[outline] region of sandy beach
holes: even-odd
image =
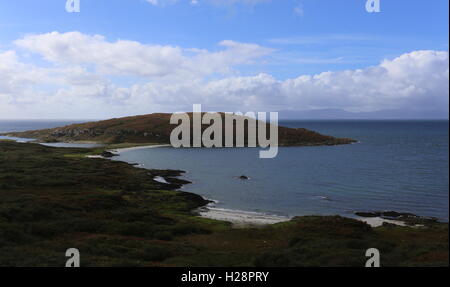
[[[251,226],[261,226],[283,222],[288,221],[292,218],[287,217],[271,215],[265,215],[267,214],[253,212],[236,210],[216,208],[212,207],[205,207],[198,210],[201,217],[231,222],[234,227],[241,228]]]
[[[279,223],[288,221],[292,219],[292,217],[271,215],[256,212],[218,208],[211,206],[206,206],[197,210],[202,218],[203,217],[218,220],[227,221],[232,223],[235,228],[243,228],[251,226],[255,227]],[[358,217],[353,219],[362,221],[373,227],[378,227],[383,225],[383,223],[387,223],[402,226],[406,226],[405,222],[394,220],[386,219],[379,217]],[[172,147],[168,144],[163,144],[161,145],[156,144],[152,145],[147,145],[123,148],[111,149],[107,151],[119,154],[123,152],[142,149],[166,147]],[[167,183],[163,177],[156,177],[155,180],[163,183]],[[102,158],[102,155],[90,155],[89,158]]]
[[[388,223],[397,225],[402,226],[406,226],[406,224],[405,223],[401,221],[385,219],[380,217],[375,217],[371,218],[355,218],[368,224],[372,227],[376,227],[384,225],[382,224],[384,223]]]
[[[270,215],[265,214],[261,213],[237,210],[217,208],[211,207],[206,207],[198,210],[201,217],[217,220],[227,221],[232,223],[234,227],[238,228],[242,228],[252,226],[261,226],[283,222],[291,220],[291,218],[282,216]],[[366,223],[372,227],[377,227],[382,226],[384,222],[401,226],[406,226],[406,224],[401,221],[385,219],[380,217],[366,218],[354,218]]]
[[[151,148],[167,147],[171,147],[172,146],[168,144],[165,144],[161,145],[152,145],[138,146],[134,147],[122,148],[113,149],[109,150],[110,152],[119,153],[134,150],[146,149]]]

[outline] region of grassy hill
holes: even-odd
[[[157,143],[166,144],[170,143],[170,135],[172,131],[177,125],[170,125],[170,120],[171,114],[157,113],[153,114],[120,118],[116,118],[107,120],[72,125],[50,129],[21,132],[6,133],[7,135],[19,137],[34,138],[46,142],[88,141],[92,141],[106,143]],[[322,145],[335,145],[352,143],[354,140],[346,138],[337,138],[330,136],[322,135],[316,132],[301,128],[296,129],[279,126],[278,130],[280,146],[299,146]],[[206,129],[209,125],[203,125],[202,130]]]

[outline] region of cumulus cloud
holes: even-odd
[[[411,108],[431,109],[441,107],[448,104],[449,85],[448,52],[430,51],[415,51],[401,56],[392,60],[384,60],[380,65],[364,69],[334,72],[327,72],[312,76],[301,76],[297,78],[285,81],[280,85],[288,101],[297,106],[302,106],[306,108],[341,108],[356,111],[370,111],[382,109]]]
[[[281,81],[268,74],[263,74],[247,77],[228,77],[223,79],[211,81],[199,81],[181,85],[168,89],[155,83],[150,83],[141,87],[138,93],[140,95],[151,93],[144,97],[154,99],[160,95],[166,95],[160,101],[177,99],[172,104],[179,106],[183,104],[187,107],[193,102],[200,103],[213,107],[221,107],[226,110],[282,110],[286,109],[301,110],[331,108],[337,108],[352,111],[372,111],[384,109],[441,109],[448,106],[449,86],[448,52],[416,51],[391,60],[385,60],[380,65],[364,69],[333,72],[326,72],[311,76],[307,75]]]
[[[30,101],[30,102],[34,101],[29,93],[34,90],[34,86],[41,84],[49,84],[51,69],[45,69],[25,64],[20,62],[15,51],[8,50],[10,51],[0,52],[0,98],[5,102],[10,103],[24,103]]]
[[[54,32],[40,35],[30,35],[15,42],[17,46],[39,54],[48,61],[60,64],[76,64],[91,65],[101,74],[119,74],[140,76],[149,78],[171,76],[176,75],[180,76],[205,75],[213,72],[220,73],[225,73],[230,71],[231,66],[250,63],[256,59],[271,53],[272,49],[266,48],[253,44],[240,43],[228,40],[219,43],[224,49],[217,52],[213,52],[197,49],[184,49],[175,46],[147,45],[134,41],[120,40],[113,42],[109,42],[99,35],[87,35],[77,32],[63,33]],[[195,54],[188,57],[187,54]]]
[[[162,111],[167,112],[190,110],[193,103],[200,103],[209,108],[218,111],[254,111],[299,110],[335,108],[351,111],[371,111],[383,109],[447,109],[449,97],[449,60],[447,51],[415,51],[401,55],[397,58],[384,60],[378,65],[362,69],[320,73],[315,75],[300,75],[294,78],[281,80],[267,73],[245,76],[239,76],[239,66],[257,63],[272,53],[272,49],[255,44],[226,40],[219,43],[216,51],[193,48],[144,44],[133,41],[122,40],[111,42],[100,36],[86,35],[78,32],[64,33],[52,33],[27,36],[14,42],[21,49],[0,52],[0,117],[83,118],[101,118],[148,113]],[[46,60],[37,64],[19,55],[30,52]]]

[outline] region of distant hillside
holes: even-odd
[[[48,129],[19,132],[11,132],[3,135],[38,139],[43,142],[61,142],[84,141],[92,141],[106,143],[152,143],[169,144],[171,131],[178,125],[171,125],[170,120],[171,114],[159,113],[154,114],[135,116],[78,124],[74,124],[62,127]],[[337,138],[320,134],[316,132],[301,128],[295,129],[280,126],[278,130],[279,134],[279,146],[286,146],[334,145],[351,143],[355,141],[347,138]],[[203,125],[202,127],[203,131],[209,125]]]

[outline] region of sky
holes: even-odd
[[[66,12],[66,0],[0,0],[0,119],[98,119],[161,112],[191,111],[193,104],[201,104],[206,111],[299,111],[336,109],[351,112],[371,112],[383,110],[417,111],[423,114],[441,112],[448,114],[449,91],[448,28],[448,0],[380,0],[380,13],[367,13],[365,0],[80,0],[80,13]]]

